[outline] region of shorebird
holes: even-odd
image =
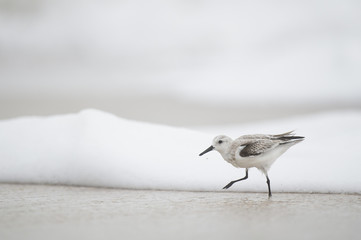
[[[248,169],[254,167],[261,171],[266,176],[268,188],[268,194],[269,198],[272,196],[270,184],[270,180],[268,176],[268,171],[277,158],[281,156],[285,152],[292,146],[304,140],[304,137],[300,136],[295,136],[292,131],[281,134],[275,135],[258,134],[250,135],[245,135],[233,140],[230,137],[223,135],[216,136],[213,140],[212,145],[204,151],[198,155],[201,156],[210,151],[215,150],[219,152],[223,158],[223,159],[237,168],[245,168],[245,177],[232,181],[222,189],[229,189],[234,183],[248,179]]]

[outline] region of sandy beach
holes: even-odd
[[[10,184],[0,184],[0,238],[4,240],[17,239],[172,239],[308,239],[358,239],[361,220],[361,195],[296,193],[277,193],[269,200],[266,193],[248,193],[227,191],[217,192],[152,191],[62,186]]]

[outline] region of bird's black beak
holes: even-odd
[[[199,154],[199,156],[201,156],[208,152],[212,151],[214,148],[215,147],[211,146],[210,147],[206,149],[206,150]]]

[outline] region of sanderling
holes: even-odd
[[[218,151],[227,162],[238,168],[245,168],[245,177],[232,181],[222,189],[228,189],[235,183],[244,180],[248,178],[248,169],[254,167],[255,167],[265,174],[267,180],[268,190],[268,196],[271,197],[270,180],[268,176],[268,171],[277,158],[281,156],[284,152],[297,143],[301,142],[305,138],[300,136],[294,136],[293,131],[276,135],[255,134],[253,135],[245,135],[233,140],[229,136],[221,135],[215,137],[211,146],[198,155],[201,156],[210,151],[214,150]]]

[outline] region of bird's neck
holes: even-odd
[[[220,151],[221,156],[222,156],[225,161],[229,162],[233,161],[232,154],[231,150],[230,152],[229,149],[230,146],[229,146],[225,149],[223,150],[225,151]]]

